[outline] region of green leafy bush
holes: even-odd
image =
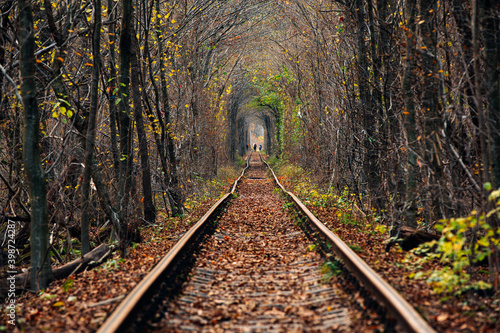
[[[439,240],[426,243],[414,250],[414,253],[425,256],[419,260],[423,263],[433,260],[439,260],[447,266],[443,268],[435,269],[430,272],[409,276],[415,278],[422,278],[427,277],[427,281],[437,293],[453,293],[457,295],[471,289],[484,290],[492,288],[491,284],[481,281],[472,281],[469,272],[470,267],[488,257],[494,248],[499,248],[500,242],[500,229],[495,229],[492,222],[493,219],[500,220],[500,189],[491,192],[488,199],[493,206],[487,213],[479,213],[473,210],[467,217],[453,218],[438,221],[435,227],[442,235]],[[489,189],[491,185],[486,184],[484,188]]]

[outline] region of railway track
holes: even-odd
[[[350,331],[357,326],[353,322],[347,293],[323,281],[322,265],[325,259],[316,251],[311,251],[311,236],[326,249],[333,248],[336,256],[349,271],[348,275],[359,282],[363,291],[370,291],[368,297],[381,313],[388,313],[398,321],[397,330],[412,332],[433,332],[426,322],[386,283],[377,275],[339,239],[323,226],[294,195],[283,188],[268,165],[255,152],[250,155],[242,175],[235,183],[231,192],[225,195],[179,242],[122,302],[98,331],[103,333],[133,331],[168,332],[315,332]],[[284,209],[285,202],[275,190],[277,184],[286,193],[299,212],[302,220],[308,221],[301,226],[308,232],[303,232]],[[267,170],[271,170],[274,178],[267,178]]]

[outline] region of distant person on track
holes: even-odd
[[[260,143],[259,147],[259,151],[263,150],[262,149],[262,145]]]
[[[254,151],[258,150],[257,149],[257,145],[258,144],[254,143],[253,148]]]

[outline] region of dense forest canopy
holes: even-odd
[[[46,252],[60,240],[76,238],[83,254],[96,245],[97,239],[89,236],[90,228],[113,228],[100,241],[117,240],[124,255],[142,223],[153,223],[159,209],[176,216],[185,213],[185,198],[197,190],[196,179],[216,177],[218,168],[238,160],[255,141],[262,145],[268,155],[294,162],[315,173],[317,180],[331,190],[354,192],[359,207],[367,213],[374,213],[390,226],[395,237],[401,225],[431,229],[438,220],[464,216],[456,230],[475,255],[478,239],[488,251],[494,284],[498,284],[498,225],[495,188],[500,187],[500,100],[499,96],[500,4],[489,0],[420,1],[392,0],[228,0],[3,0],[0,5],[0,146],[1,231],[9,220],[17,222],[17,246],[25,253],[39,253],[32,257],[32,269],[39,272],[38,286],[43,287],[51,277]]]

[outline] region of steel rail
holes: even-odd
[[[314,228],[330,243],[335,254],[342,259],[343,263],[349,270],[372,294],[377,300],[381,302],[404,328],[410,332],[423,333],[436,332],[419,314],[397,291],[390,285],[336,235],[331,231],[318,219],[311,212],[294,194],[286,190],[284,186],[280,183],[276,175],[270,166],[260,155],[261,160],[268,168],[271,172],[277,185],[288,195],[299,209],[309,220]]]
[[[166,275],[171,274],[175,269],[176,264],[180,261],[184,254],[197,240],[201,234],[203,234],[207,224],[216,215],[218,210],[222,207],[229,201],[236,190],[238,183],[244,175],[250,164],[250,154],[247,159],[246,165],[238,179],[234,183],[230,192],[221,197],[210,209],[174,246],[142,280],[135,286],[115,309],[103,324],[97,331],[99,333],[127,332],[134,331],[134,319],[141,310],[141,307],[148,296],[156,292],[163,281]]]

